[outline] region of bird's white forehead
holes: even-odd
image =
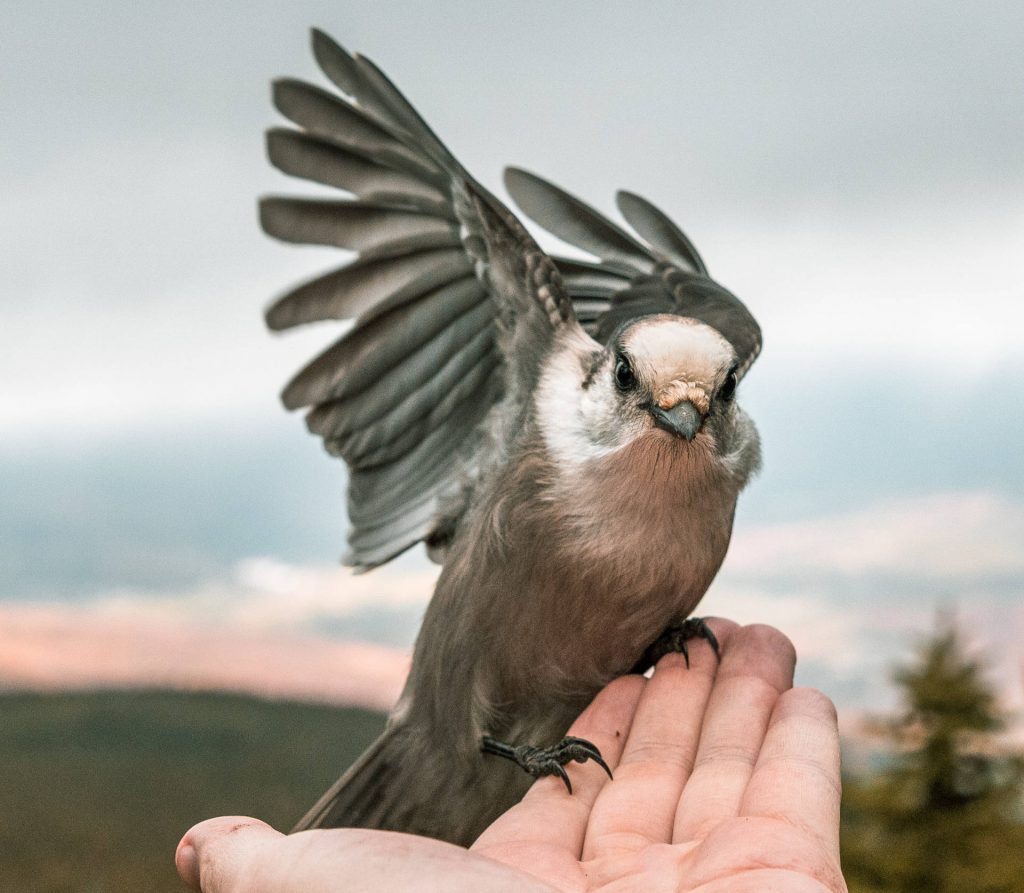
[[[627,331],[622,341],[623,346],[635,365],[654,383],[681,381],[710,386],[734,361],[735,355],[731,345],[713,328],[696,320],[671,316],[655,316],[638,322]]]

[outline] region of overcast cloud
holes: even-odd
[[[257,231],[254,199],[263,192],[311,190],[270,170],[260,134],[275,122],[267,83],[281,74],[320,79],[308,51],[308,27],[315,24],[379,62],[472,171],[497,190],[505,163],[534,168],[607,211],[619,186],[649,195],[689,232],[717,277],[746,300],[763,324],[767,347],[741,393],[764,436],[766,469],[741,502],[736,535],[749,545],[728,562],[712,607],[756,615],[776,597],[782,623],[817,617],[803,638],[859,650],[883,604],[906,604],[908,612],[876,624],[903,634],[949,597],[996,618],[1024,574],[1006,555],[1022,528],[1024,420],[1024,275],[1024,97],[1024,7],[1017,3],[701,3],[484,5],[477,3],[368,4],[332,2],[188,4],[6,3],[0,11],[0,116],[6,133],[0,156],[2,266],[0,354],[0,600],[194,608],[263,592],[247,571],[278,568],[318,606],[292,618],[323,633],[404,644],[415,628],[420,601],[347,609],[348,587],[331,612],[328,567],[344,549],[343,472],[276,402],[281,384],[338,331],[316,329],[275,339],[264,331],[260,309],[288,284],[345,259],[336,251],[275,245]],[[928,516],[918,539],[887,542],[903,556],[898,573],[878,564],[878,542]],[[962,532],[971,573],[935,569]],[[863,697],[870,673],[851,683],[834,658],[819,675]],[[414,555],[392,578],[428,587],[425,560]],[[771,580],[741,563],[759,541],[774,569]],[[792,556],[803,545],[817,556],[811,569]],[[879,505],[896,514],[872,531]]]

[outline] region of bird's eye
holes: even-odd
[[[719,390],[718,397],[724,401],[729,401],[734,397],[738,382],[738,376],[736,370],[732,369],[729,373]]]
[[[623,391],[627,391],[633,388],[635,384],[635,375],[629,363],[625,358],[620,356],[616,364],[614,371],[615,382],[618,388]]]

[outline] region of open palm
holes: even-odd
[[[218,818],[194,827],[179,844],[178,865],[183,878],[207,893],[281,893],[344,890],[490,891],[696,893],[843,893],[846,889],[839,866],[839,744],[834,708],[818,691],[792,688],[795,656],[790,642],[773,628],[710,621],[722,647],[720,663],[705,642],[693,643],[689,669],[679,654],[663,658],[652,677],[626,676],[606,687],[575,723],[570,733],[594,741],[615,773],[611,782],[594,763],[568,767],[575,793],[570,795],[557,777],[538,780],[522,801],[497,820],[469,850],[409,835],[346,829],[305,832],[287,837],[252,819]]]
[[[705,643],[693,645],[689,670],[677,654],[663,659],[650,681],[628,676],[607,687],[576,723],[572,733],[596,742],[614,770],[614,782],[589,766],[574,767],[572,779],[576,795],[569,797],[555,778],[538,781],[521,803],[500,818],[475,844],[473,851],[526,871],[562,891],[697,891],[711,893],[751,891],[845,891],[839,867],[838,834],[840,788],[838,736],[832,704],[817,691],[791,688],[795,657],[790,643],[779,632],[764,626],[743,627],[712,620],[723,651],[720,665]]]

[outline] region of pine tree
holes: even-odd
[[[1006,724],[980,662],[967,654],[955,625],[947,619],[921,647],[912,663],[898,668],[893,676],[903,698],[903,710],[883,727],[891,753],[886,767],[873,778],[848,779],[844,801],[844,865],[852,893],[962,893],[1022,893],[1024,889],[1024,816],[1021,797],[1024,789],[1024,759],[1002,744],[998,734]]]

